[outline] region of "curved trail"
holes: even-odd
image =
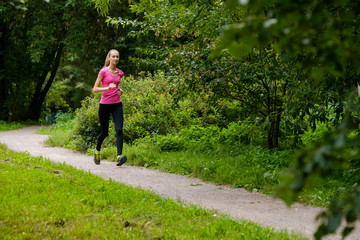
[[[283,201],[271,197],[256,193],[252,193],[240,188],[233,188],[206,183],[201,180],[184,176],[165,173],[140,167],[133,167],[126,164],[118,168],[114,162],[102,161],[100,165],[94,165],[92,156],[62,148],[45,147],[42,142],[48,137],[45,135],[34,134],[40,126],[32,126],[17,130],[4,132],[0,132],[0,142],[7,145],[10,149],[21,152],[27,151],[34,156],[43,156],[54,162],[64,162],[79,169],[90,172],[106,179],[111,179],[132,186],[150,190],[162,197],[181,201],[187,204],[192,204],[217,211],[228,215],[235,219],[241,219],[254,221],[264,226],[271,226],[277,230],[286,230],[300,233],[311,238],[318,225],[315,221],[316,215],[323,209],[294,204],[290,209],[285,205]],[[351,240],[360,239],[360,225],[358,222],[356,230],[347,239]],[[333,235],[325,239],[341,239],[340,235]]]

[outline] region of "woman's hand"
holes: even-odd
[[[123,90],[121,89],[118,90],[118,95],[121,96],[123,94]]]
[[[108,87],[110,89],[117,87],[116,86],[116,84],[112,83],[110,83]]]

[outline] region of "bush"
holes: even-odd
[[[151,75],[142,75],[136,79],[131,76],[126,77],[121,80],[121,88],[125,91],[122,97],[124,110],[124,141],[131,143],[136,140],[148,136],[165,135],[179,132],[182,129],[193,125],[200,126],[207,126],[213,124],[220,124],[225,125],[226,117],[232,112],[231,120],[237,114],[234,114],[237,105],[227,100],[223,100],[216,104],[210,106],[208,102],[210,98],[210,93],[188,93],[186,97],[180,100],[177,97],[174,92],[177,86],[171,76],[165,76],[163,72],[158,71]],[[101,94],[93,94],[83,100],[80,108],[76,110],[76,120],[72,135],[73,143],[76,150],[85,150],[94,147],[97,137],[100,132],[100,126],[98,118],[98,108]],[[105,141],[104,146],[115,143],[115,131],[110,123],[109,136]],[[172,146],[168,140],[163,139],[163,149],[175,149],[182,146],[177,144]],[[220,112],[227,113],[221,116]]]
[[[234,156],[238,154],[238,150],[236,146],[239,144],[259,144],[261,141],[266,139],[266,132],[259,126],[255,123],[250,122],[249,120],[239,122],[230,124],[227,128],[222,129],[216,125],[212,125],[205,127],[198,125],[193,125],[182,129],[176,133],[169,134],[165,136],[159,135],[138,140],[135,144],[146,144],[151,145],[164,152],[171,151],[187,150],[200,153],[212,154],[215,152],[226,151],[228,155],[232,155]],[[233,146],[229,148],[224,146]]]
[[[316,125],[317,126],[315,130],[310,129],[302,134],[301,134],[300,138],[301,138],[303,144],[306,146],[322,141],[326,135],[331,133],[334,129],[329,128],[328,124],[320,122],[317,122]]]
[[[184,149],[185,146],[184,139],[180,138],[178,135],[172,136],[166,136],[158,135],[160,136],[156,137],[156,143],[160,150],[163,151],[176,151]]]
[[[45,141],[45,143],[51,146],[57,146],[62,147],[66,146],[70,143],[71,139],[71,131],[74,126],[75,122],[75,114],[71,112],[64,113],[64,112],[59,111],[56,115],[55,120],[56,118],[56,124],[50,126],[49,130],[50,134],[49,138]]]
[[[176,131],[184,126],[201,123],[197,116],[196,101],[190,101],[186,99],[182,101],[175,101],[171,89],[175,88],[175,86],[169,78],[165,76],[163,72],[158,72],[153,76],[144,76],[139,79],[134,79],[132,76],[127,78],[122,82],[125,93],[123,97],[124,101],[124,111],[125,117],[124,126],[125,140],[131,142],[138,138],[142,138],[146,136],[163,135]]]
[[[75,149],[79,150],[84,151],[89,148],[93,148],[94,144],[96,143],[96,139],[100,131],[100,124],[98,118],[98,106],[100,99],[100,95],[96,96],[86,97],[82,102],[81,108],[77,109],[75,113],[76,115],[76,119],[74,127],[72,131],[72,141],[73,139]]]
[[[260,144],[265,142],[267,138],[266,134],[267,134],[265,129],[264,129],[263,125],[260,124],[257,118],[254,122],[250,118],[244,119],[246,120],[231,123],[225,128],[224,128],[222,132],[222,136],[223,140],[231,144],[238,142],[241,142],[247,144],[251,143],[255,143]]]

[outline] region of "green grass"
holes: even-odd
[[[146,143],[142,143],[138,145],[126,146],[125,151],[129,158],[129,164],[154,168],[172,173],[186,175],[199,178],[218,184],[222,184],[230,185],[234,187],[243,187],[251,191],[260,191],[271,194],[278,183],[278,177],[281,172],[292,164],[291,151],[270,151],[259,147],[240,144],[236,146],[236,153],[230,153],[232,148],[225,145],[218,145],[217,149],[213,149],[212,153],[193,150],[171,151],[165,152],[160,150],[153,145]]]
[[[50,128],[50,126],[43,126],[39,128],[36,132],[37,134],[48,135],[51,133]]]
[[[205,210],[195,206],[185,206],[181,203],[167,199],[163,199],[148,191],[138,189],[134,189],[111,180],[106,180],[63,164],[53,163],[40,157],[33,157],[25,153],[18,153],[8,150],[4,145],[0,145],[0,235],[2,239],[136,239],[294,239],[306,239],[298,235],[290,235],[285,232],[275,232],[269,227],[263,228],[253,223],[245,221],[238,222],[209,210]]]
[[[0,121],[0,131],[7,131],[19,129],[24,127],[28,125],[29,124],[17,122],[10,122]]]
[[[47,140],[46,138],[45,144],[55,147],[56,146],[60,147],[64,147],[68,144],[71,137],[71,129],[73,125],[73,119],[68,119],[62,120],[60,119],[57,123],[47,128],[40,128],[38,131],[39,134],[50,134],[50,135]],[[59,116],[66,116],[66,114],[63,114]]]

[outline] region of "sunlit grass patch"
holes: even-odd
[[[50,126],[41,126],[36,132],[37,134],[48,135],[50,134]]]
[[[71,238],[84,239],[255,239],[306,239],[298,235],[290,235],[284,232],[278,233],[269,228],[263,228],[255,224],[244,221],[238,222],[211,211],[202,209],[196,206],[185,206],[180,202],[162,198],[148,191],[132,188],[111,180],[106,180],[64,164],[54,163],[40,157],[33,157],[24,153],[15,153],[7,149],[4,145],[0,145],[0,208],[0,236],[5,239],[53,239],[58,238],[67,239]]]

